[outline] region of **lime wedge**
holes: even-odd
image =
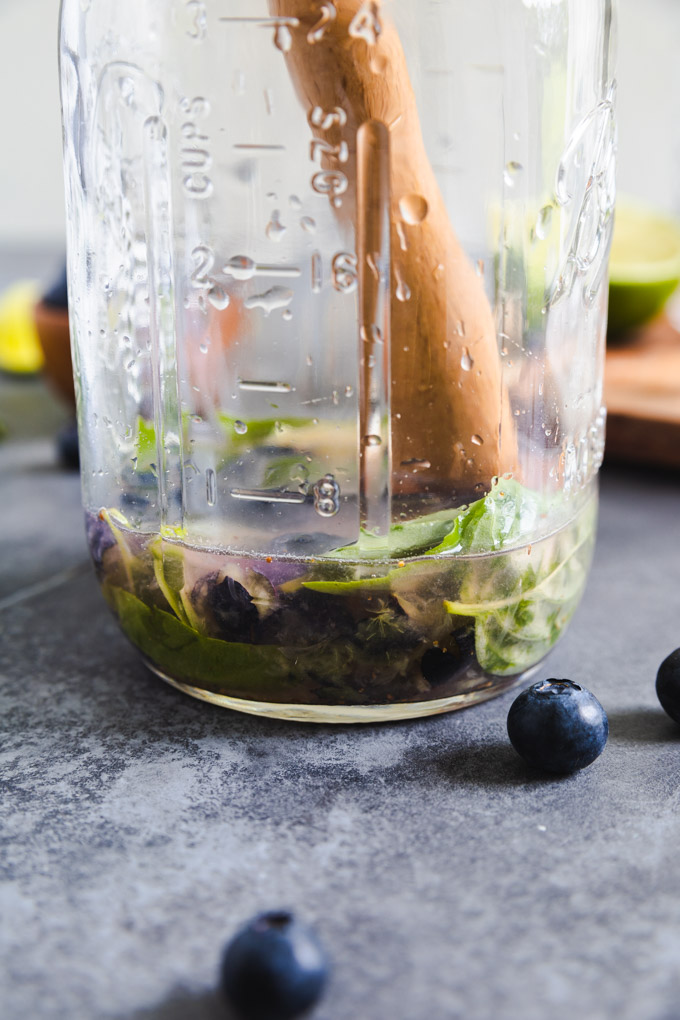
[[[660,312],[680,281],[680,224],[664,214],[625,199],[617,202],[614,231],[610,259],[609,307],[608,330],[611,335],[644,323]]]

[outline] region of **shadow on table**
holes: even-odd
[[[531,768],[517,754],[508,742],[486,742],[482,744],[448,749],[445,753],[437,753],[427,748],[418,748],[409,754],[409,766],[417,765],[413,758],[423,757],[422,766],[424,770],[433,770],[440,776],[458,786],[463,785],[479,786],[488,789],[542,783],[564,782],[573,777],[547,773]]]
[[[129,1020],[237,1020],[227,1009],[225,1004],[215,991],[196,993],[191,993],[181,988],[173,991],[166,1000],[156,1005],[137,1011],[130,1015]]]
[[[608,713],[609,725],[609,739],[613,741],[644,743],[666,743],[676,741],[680,738],[680,727],[669,718],[660,706],[656,707],[638,707],[616,710]]]

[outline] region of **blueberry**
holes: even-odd
[[[254,918],[239,931],[227,946],[221,966],[220,987],[225,998],[241,1020],[290,1020],[301,1016],[319,1000],[324,989],[328,975],[328,965],[325,954],[315,934],[286,911],[264,913]]]
[[[195,585],[191,593],[191,600],[194,607],[203,620],[211,636],[225,640],[252,642],[255,638],[255,630],[258,624],[259,614],[251,596],[245,587],[233,578],[216,571],[201,578]]]
[[[62,428],[57,435],[57,452],[59,461],[62,467],[76,471],[79,467],[79,452],[77,424],[74,420]]]
[[[265,643],[302,647],[317,644],[323,641],[350,638],[356,633],[356,626],[352,617],[344,606],[344,599],[302,588],[292,593],[284,593],[280,596],[278,608],[263,621],[261,629],[261,640]]]
[[[116,540],[106,520],[96,514],[86,514],[85,520],[87,541],[92,559],[98,572],[102,569],[104,555],[108,549],[116,545]]]
[[[447,683],[472,664],[474,649],[474,631],[458,633],[447,641],[447,650],[436,647],[429,648],[424,654],[421,660],[421,670],[425,679],[434,687]]]
[[[606,714],[600,703],[588,690],[569,680],[548,679],[534,684],[522,692],[513,703],[508,714],[507,727],[510,740],[517,753],[534,767],[557,773],[569,773],[588,766],[602,753],[608,736],[608,722]]]
[[[680,647],[669,655],[661,664],[658,670],[656,681],[656,692],[660,703],[665,712],[676,722],[680,723]]]

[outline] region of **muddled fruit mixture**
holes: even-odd
[[[126,635],[155,669],[173,680],[209,693],[261,702],[326,706],[381,705],[442,699],[476,690],[491,677],[516,677],[541,660],[563,632],[581,596],[592,552],[595,518],[595,497],[580,503],[567,523],[550,532],[555,508],[513,479],[500,479],[486,496],[461,509],[445,511],[395,525],[390,532],[390,560],[376,560],[368,535],[354,545],[320,556],[235,554],[196,545],[185,533],[151,534],[134,531],[119,511],[103,509],[87,516],[87,529],[91,553],[106,597]],[[297,549],[294,535],[286,548]]]

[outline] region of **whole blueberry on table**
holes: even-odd
[[[556,773],[568,773],[587,767],[602,753],[608,736],[608,720],[604,709],[591,692],[570,680],[547,679],[534,684],[522,692],[511,705],[507,721],[508,734],[513,747],[527,763],[537,768]]]
[[[220,988],[229,1005],[235,1010],[239,1020],[292,1020],[305,1014],[320,998],[328,977],[328,963],[320,943],[312,930],[298,921],[286,910],[260,914],[246,924],[228,944],[221,964]]]
[[[657,672],[656,685],[656,691],[660,704],[668,715],[676,722],[680,723],[680,647],[669,655],[661,664]]]

